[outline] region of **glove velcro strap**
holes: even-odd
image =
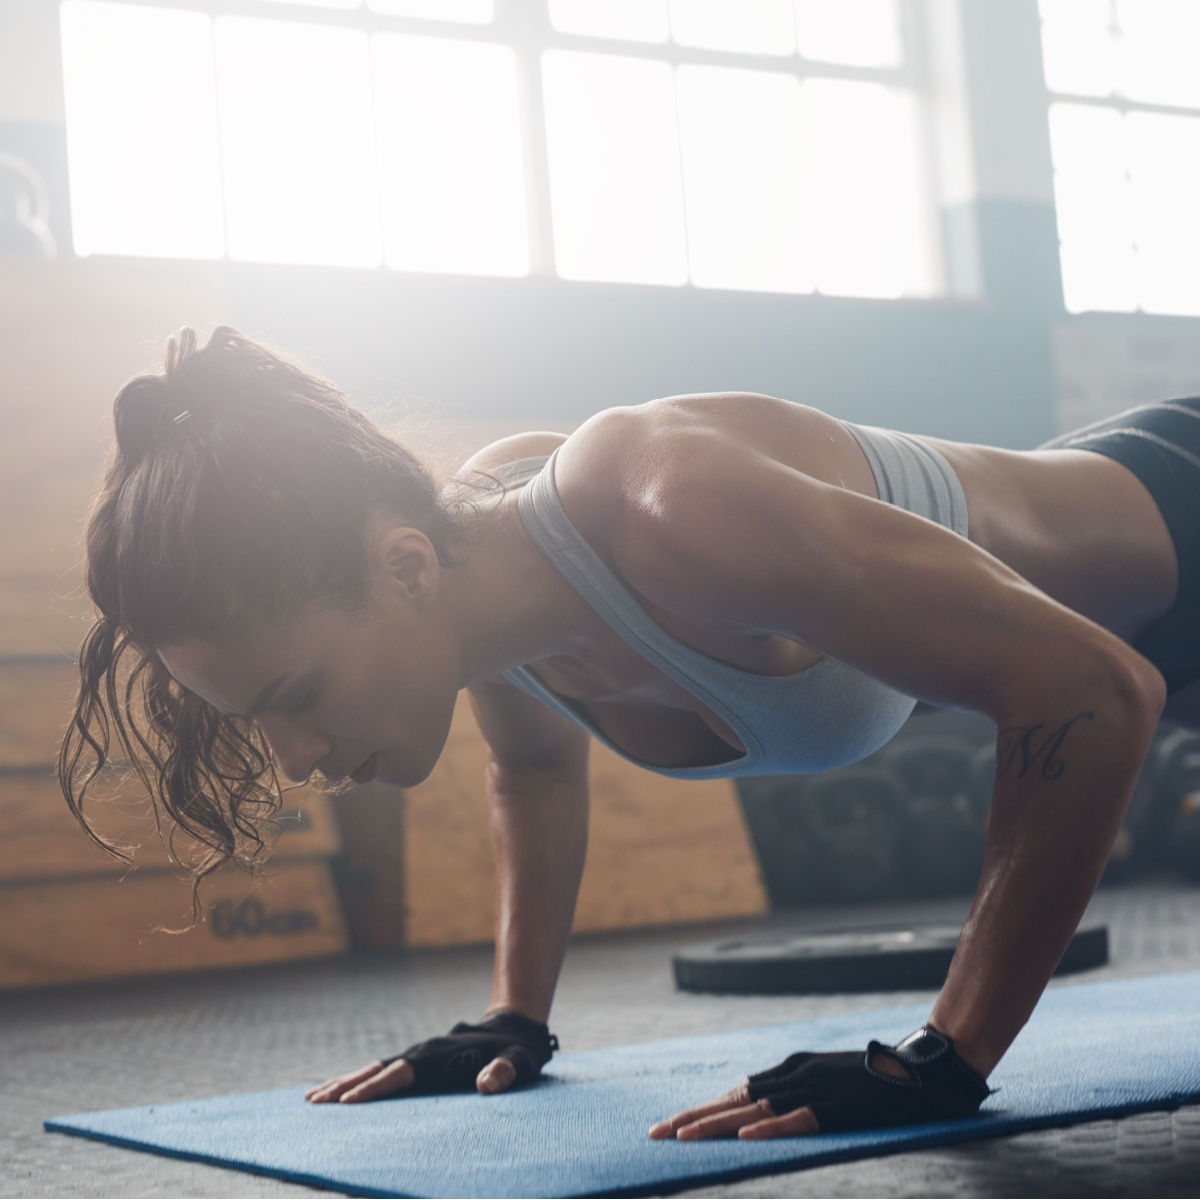
[[[892,1047],[871,1041],[863,1064],[870,1074],[887,1082],[916,1084],[963,1093],[977,1106],[992,1093],[985,1079],[959,1057],[950,1038],[927,1024]],[[878,1071],[870,1065],[875,1052],[882,1052],[899,1061],[914,1078],[909,1080],[902,1080]]]

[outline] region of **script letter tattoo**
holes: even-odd
[[[1046,724],[1007,727],[1001,731],[998,738],[996,779],[1000,779],[1015,767],[1018,779],[1035,769],[1043,780],[1054,781],[1061,777],[1067,766],[1057,755],[1070,730],[1079,722],[1092,719],[1095,713],[1088,711],[1078,714],[1048,733]]]

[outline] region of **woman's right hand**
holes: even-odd
[[[456,1024],[449,1034],[419,1043],[390,1059],[379,1060],[352,1073],[332,1079],[305,1092],[305,1098],[313,1103],[370,1101],[400,1094],[421,1095],[475,1090],[487,1095],[533,1080],[559,1045],[546,1026],[523,1015],[509,1012],[493,1014],[478,1025]]]

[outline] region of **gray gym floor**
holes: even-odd
[[[0,1195],[29,1197],[266,1197],[330,1194],[229,1170],[153,1156],[41,1131],[44,1116],[292,1085],[325,1077],[400,1048],[482,1008],[489,983],[489,953],[483,948],[353,959],[0,995]],[[781,1175],[683,1193],[692,1196],[1200,1196],[1200,1111],[1199,1107]],[[922,994],[789,998],[737,998],[676,993],[671,979],[670,952],[680,945],[740,930],[960,916],[965,905],[958,901],[788,915],[757,923],[591,937],[573,944],[552,1023],[567,1051],[753,1025],[919,1000]],[[1200,889],[1166,882],[1101,892],[1088,915],[1110,925],[1112,965],[1074,981],[1200,968]]]

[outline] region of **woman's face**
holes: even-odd
[[[269,627],[260,625],[215,639],[190,639],[157,648],[165,667],[180,684],[226,714],[253,715],[271,748],[279,771],[291,781],[304,781],[315,771],[332,780],[350,777],[359,783],[375,779],[399,787],[412,787],[429,775],[446,741],[461,676],[458,642],[427,593],[394,585],[374,594],[371,602],[352,612],[320,606]]]

